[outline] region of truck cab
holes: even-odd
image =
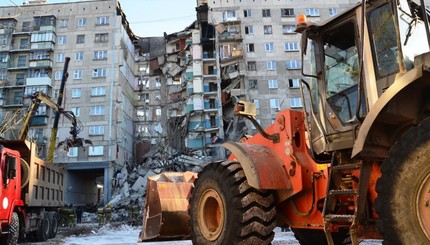
[[[424,116],[419,108],[428,103],[422,89],[428,86],[420,82],[419,78],[426,75],[420,57],[429,51],[429,43],[426,34],[426,25],[423,20],[420,7],[412,2],[402,1],[367,1],[366,5],[360,4],[351,10],[318,24],[310,24],[302,34],[302,46],[304,58],[310,60],[312,65],[304,70],[310,89],[311,104],[309,110],[312,116],[311,122],[313,149],[317,154],[339,150],[353,148],[352,156],[359,154],[363,157],[383,159],[388,156],[388,150],[398,135],[411,125],[419,121]]]

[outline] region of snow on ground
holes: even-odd
[[[188,240],[177,241],[159,242],[155,242],[137,243],[137,240],[142,227],[132,227],[125,225],[114,228],[110,227],[101,227],[98,231],[92,230],[89,235],[77,236],[75,235],[65,238],[62,244],[69,245],[115,245],[119,244],[130,245],[140,244],[151,245],[192,245],[192,242]],[[275,238],[272,244],[275,245],[299,245],[298,241],[294,237],[293,232],[281,232],[280,228],[275,228]],[[378,245],[383,244],[378,240],[367,240],[360,243],[362,245]]]

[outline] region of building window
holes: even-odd
[[[105,106],[94,106],[90,107],[90,115],[95,116],[100,115],[104,115],[105,113]]]
[[[278,87],[278,80],[268,80],[268,87],[271,89],[277,89]]]
[[[253,33],[253,26],[245,26],[245,34],[252,35]]]
[[[337,15],[338,11],[337,12],[337,8],[329,8],[329,14],[330,16],[334,16]]]
[[[73,107],[69,110],[76,116],[80,116],[80,108],[78,107]]]
[[[250,80],[248,81],[249,85],[249,89],[257,89],[257,80]]]
[[[299,60],[289,60],[291,61],[287,61],[286,64],[286,68],[290,70],[291,69],[301,69],[301,61]]]
[[[68,157],[77,157],[78,155],[78,147],[69,147],[67,154]]]
[[[272,26],[270,25],[264,25],[264,34],[272,34]]]
[[[259,109],[259,100],[258,99],[254,99],[253,102],[255,105],[256,109]]]
[[[97,17],[96,20],[96,25],[109,25],[109,18],[108,16],[104,16],[102,17]]]
[[[78,27],[82,27],[86,25],[86,18],[82,18],[78,19]]]
[[[96,135],[104,135],[104,126],[90,126],[89,129],[89,135],[93,136]]]
[[[237,20],[236,15],[234,10],[227,10],[222,13],[223,19],[224,22],[229,21],[233,21]]]
[[[82,44],[85,43],[85,35],[77,35],[76,43],[78,44]]]
[[[17,67],[26,67],[27,65],[27,56],[21,56],[23,55],[19,56],[18,57]]]
[[[57,40],[58,45],[63,45],[67,44],[67,37],[65,36],[58,36],[58,42]]]
[[[107,59],[107,50],[103,50],[99,51],[94,51],[94,54],[93,59],[96,60],[103,60]]]
[[[62,71],[55,71],[55,80],[61,80],[62,78]]]
[[[250,71],[254,71],[258,70],[256,68],[256,62],[254,61],[250,61],[248,62],[247,63],[247,69]]]
[[[73,79],[82,79],[83,75],[83,71],[81,70],[75,70],[73,74]]]
[[[306,16],[320,16],[319,9],[315,8],[308,8],[305,10]]]
[[[64,62],[64,54],[60,53],[58,54],[56,54],[56,62]]]
[[[91,88],[91,96],[105,96],[106,94],[106,87],[95,87]]]
[[[30,47],[29,43],[29,39],[28,38],[24,38],[20,40],[19,50],[20,49],[29,49]]]
[[[100,77],[106,77],[107,71],[105,68],[97,68],[99,69],[94,69],[92,75],[93,78]]]
[[[244,17],[252,17],[252,10],[248,9],[249,10],[244,10]]]
[[[251,52],[255,52],[254,45],[254,43],[250,43],[246,44],[246,50],[248,53]]]
[[[145,103],[149,103],[149,97],[150,99],[149,94],[150,93],[142,93],[144,94],[140,94],[139,99],[140,101],[144,101]]]
[[[271,43],[266,43],[265,46],[265,50],[269,52],[274,51],[274,46],[273,42],[269,42]]]
[[[290,79],[288,80],[289,86],[289,88],[299,88],[300,84],[300,79],[294,78],[296,79]]]
[[[296,28],[295,25],[282,25],[283,34],[296,34],[295,31]]]
[[[72,90],[72,98],[80,98],[81,96],[81,89],[79,88],[75,88],[73,89]]]
[[[80,52],[76,52],[75,55],[75,61],[82,61],[84,57],[84,55],[83,51],[78,51]]]
[[[293,17],[295,16],[294,11],[294,9],[290,8],[285,8],[281,9],[281,17]]]
[[[270,108],[275,109],[280,109],[280,103],[279,99],[270,99]]]
[[[299,108],[303,107],[301,98],[299,97],[295,97],[297,98],[290,98],[290,107],[293,108]]]
[[[103,146],[90,146],[89,148],[88,155],[91,156],[103,156],[103,150],[104,150]]]
[[[267,60],[266,65],[267,70],[276,70],[276,61],[268,61]]]
[[[97,43],[104,42],[108,42],[108,33],[102,33],[100,34],[95,34],[95,42]]]
[[[156,78],[155,81],[156,88],[160,88],[161,86],[161,79],[160,78]]]
[[[271,17],[270,9],[262,9],[262,17]]]
[[[21,86],[19,85],[24,85],[25,83],[25,74],[23,73],[19,73],[17,74],[16,75],[16,85]]]
[[[293,51],[299,51],[298,43],[296,42],[287,42],[287,44],[286,42],[284,46],[285,50],[286,51],[288,52]]]
[[[60,22],[60,28],[67,28],[68,26],[68,19],[61,19]]]

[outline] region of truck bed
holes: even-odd
[[[64,169],[54,164],[50,164],[36,156],[36,144],[28,141],[18,140],[0,140],[0,144],[7,148],[19,151],[21,154],[21,158],[25,160],[29,165],[28,173],[29,181],[26,187],[22,188],[22,192],[21,194],[26,206],[33,207],[59,207],[64,205],[64,187],[65,179]]]

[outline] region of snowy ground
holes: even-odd
[[[132,245],[140,244],[149,245],[192,245],[192,242],[188,240],[161,242],[155,242],[137,243],[137,241],[141,227],[132,227],[125,225],[120,225],[116,227],[108,226],[104,226],[99,229],[96,224],[89,225],[87,224],[79,224],[77,228],[72,232],[65,228],[61,228],[57,238],[49,240],[43,243],[31,243],[32,244],[47,244],[52,245],[56,244],[71,245]],[[299,245],[292,232],[281,232],[280,228],[275,228],[275,238],[272,244],[275,245]],[[383,243],[378,240],[366,240],[360,243],[362,245],[380,245]],[[26,244],[31,244],[29,243],[23,243]]]

